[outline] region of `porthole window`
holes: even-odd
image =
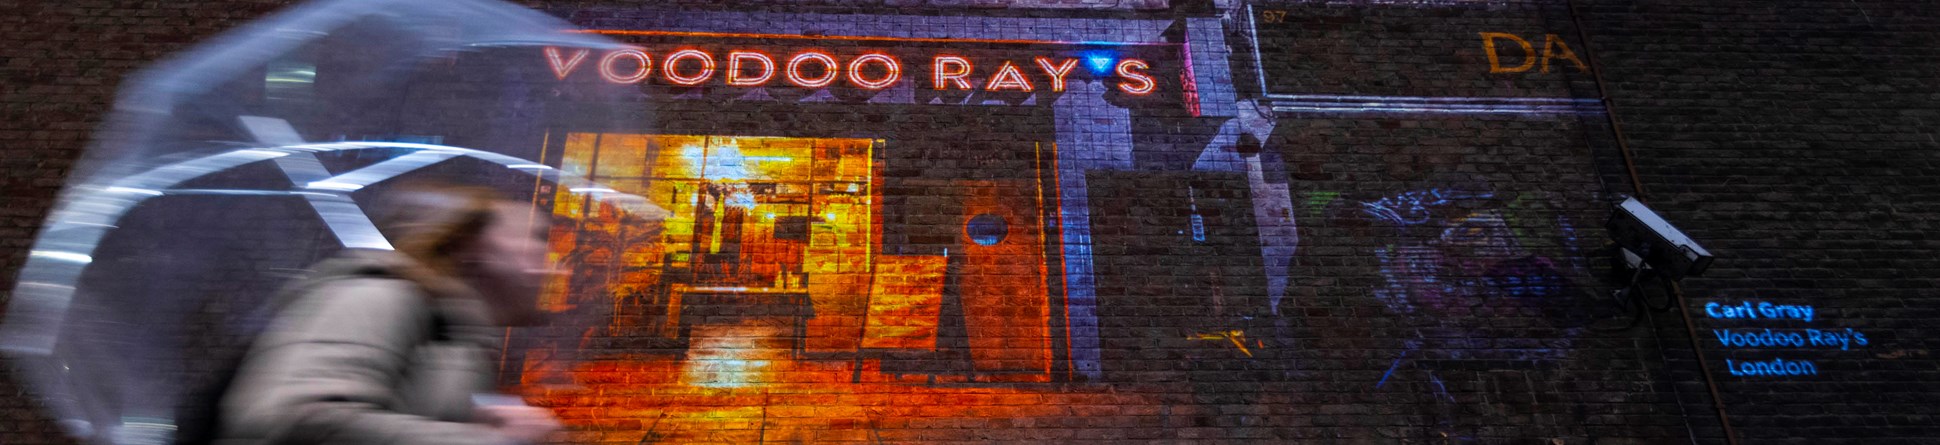
[[[972,217],[966,225],[966,232],[974,243],[985,246],[995,245],[1003,241],[1008,233],[1007,224],[1003,217],[994,214],[984,213]]]

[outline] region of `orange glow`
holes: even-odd
[[[993,91],[1014,90],[1024,92],[1033,92],[1033,87],[1013,63],[1006,61],[986,85],[986,91]]]
[[[1144,95],[1152,93],[1156,86],[1154,79],[1141,71],[1151,68],[1148,63],[1137,59],[1126,59],[1118,64],[1117,72],[1120,77],[1125,78],[1124,82],[1119,83],[1118,88],[1128,93],[1136,95]]]
[[[577,49],[569,60],[562,60],[560,50],[555,47],[547,47],[543,49],[548,59],[549,64],[558,79],[563,80],[567,78],[579,65],[585,61],[590,53],[590,50],[584,49]]]
[[[711,55],[696,49],[687,49],[678,51],[668,55],[664,63],[664,75],[672,83],[689,86],[697,85],[711,78],[715,70],[715,63]],[[686,59],[699,59],[702,63],[702,70],[698,75],[688,76],[680,74],[677,70],[679,62]]]
[[[1034,59],[1038,65],[1051,77],[1053,92],[1061,92],[1065,90],[1066,86],[1065,77],[1076,67],[1078,63],[1077,59],[1067,58],[1059,65],[1053,66],[1048,58],[1041,57]]]
[[[624,84],[638,83],[646,79],[651,72],[652,64],[651,57],[644,52],[636,49],[612,51],[602,58],[600,65],[600,75],[609,82]],[[627,75],[620,75],[614,64],[622,58],[630,58],[636,59],[638,66],[637,72]]]
[[[875,274],[895,279],[876,279],[872,287],[862,347],[876,349],[934,350],[948,264],[945,256],[896,256],[886,255],[879,258]]]
[[[947,441],[989,443],[988,431],[966,425],[1099,422],[1100,410],[1119,422],[1135,421],[1152,422],[1164,401],[1159,394],[1118,391],[1107,385],[1073,385],[1053,388],[1031,385],[1008,387],[986,383],[965,385],[962,376],[939,377],[939,384],[925,384],[918,375],[891,380],[873,360],[859,363],[865,381],[852,384],[850,366],[819,366],[787,359],[787,352],[763,349],[774,357],[766,362],[722,360],[695,385],[680,383],[698,376],[686,373],[693,365],[637,361],[601,361],[568,368],[579,385],[530,388],[532,403],[557,410],[562,422],[593,435],[586,442],[687,444],[826,443],[891,444]],[[768,382],[745,386],[730,386],[741,366],[766,370],[755,382]]]
[[[633,335],[674,340],[701,321],[681,315],[758,306],[803,309],[799,314],[801,346],[819,350],[853,350],[859,338],[870,289],[870,269],[879,246],[875,235],[876,201],[871,183],[873,139],[848,139],[569,133],[563,146],[562,170],[585,174],[619,191],[646,197],[673,215],[658,221],[626,221],[561,190],[554,202],[554,216],[574,220],[555,223],[550,254],[570,276],[557,278],[542,299],[554,310],[592,305],[609,306],[628,294],[645,313],[624,323]]]
[[[894,84],[900,77],[900,64],[896,59],[879,53],[873,53],[858,57],[850,62],[848,75],[849,80],[856,85],[869,89],[882,89]],[[863,64],[869,62],[879,62],[885,67],[887,73],[884,78],[872,81],[863,78],[861,70]]]
[[[972,89],[970,83],[966,80],[972,70],[972,65],[970,61],[962,57],[954,56],[939,56],[934,59],[934,80],[933,85],[936,90],[947,90],[946,81],[954,83],[958,89]],[[957,69],[946,69],[946,66],[953,66]]]
[[[953,189],[961,190],[966,223],[971,215],[994,215],[1007,222],[1008,232],[998,243],[987,245],[973,241],[968,233],[959,232],[959,245],[963,246],[960,280],[958,284],[972,364],[977,371],[1042,373],[1048,375],[1051,360],[1048,295],[1039,254],[1044,248],[1042,226],[1036,210],[1034,183],[1015,180],[958,180],[951,184]]]
[[[774,61],[766,54],[755,52],[736,51],[729,54],[727,81],[728,85],[741,86],[754,86],[764,84],[773,78],[776,73],[776,66]],[[739,76],[744,72],[742,64],[744,60],[752,60],[758,62],[761,66],[761,76],[754,78],[743,78]]]
[[[827,86],[833,83],[839,75],[837,68],[839,64],[834,58],[826,54],[817,52],[804,52],[792,58],[787,67],[787,75],[790,82],[802,87],[811,88],[818,88]],[[810,60],[821,62],[826,68],[824,75],[820,78],[814,79],[804,79],[801,74],[801,65]]]
[[[760,337],[781,335],[776,326],[743,322],[738,324],[722,326],[716,325],[699,326],[692,328],[701,331],[694,334],[701,340],[690,345],[690,354],[683,367],[682,382],[695,387],[727,388],[748,387],[770,382],[777,373],[771,368],[787,358],[785,352],[773,347],[764,348],[758,341]]]
[[[552,229],[548,256],[565,273],[548,283],[543,299],[558,321],[578,334],[533,337],[539,343],[509,361],[535,405],[556,409],[565,423],[599,432],[605,441],[665,443],[855,442],[905,443],[957,433],[974,434],[958,421],[1081,420],[1092,413],[1072,411],[1067,405],[1128,404],[1154,406],[1145,396],[1112,394],[1098,386],[1051,386],[1052,338],[1047,243],[1058,242],[1046,232],[1045,172],[1036,179],[917,179],[904,185],[932,190],[957,221],[995,217],[1009,226],[996,241],[961,229],[938,243],[950,245],[947,251],[885,255],[883,226],[886,212],[876,157],[885,140],[857,139],[595,133],[567,133],[541,160],[646,199],[670,213],[665,219],[643,220],[559,189],[551,195]],[[956,310],[945,310],[945,286],[956,288],[950,303]]]

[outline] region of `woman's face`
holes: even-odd
[[[521,325],[537,322],[542,313],[537,306],[538,293],[548,272],[545,259],[546,249],[546,229],[544,224],[536,223],[529,210],[516,203],[502,202],[495,204],[493,221],[481,234],[478,246],[471,263],[473,269],[466,274],[491,305],[500,324]]]

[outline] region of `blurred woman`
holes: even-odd
[[[258,337],[222,399],[219,444],[523,444],[540,442],[560,426],[548,411],[518,403],[477,403],[490,397],[495,367],[491,358],[505,326],[531,324],[540,316],[535,300],[543,272],[544,236],[519,203],[501,200],[485,189],[438,187],[393,191],[378,224],[396,251],[351,250],[316,267],[310,277],[285,291],[280,314],[267,332]]]

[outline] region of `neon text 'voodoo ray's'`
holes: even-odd
[[[740,87],[761,87],[784,82],[803,88],[822,88],[841,82],[860,88],[874,90],[886,89],[902,81],[905,62],[893,56],[880,53],[863,54],[844,60],[820,51],[802,51],[783,58],[752,50],[735,50],[719,55],[696,49],[684,49],[657,56],[640,49],[622,49],[596,54],[586,49],[565,49],[549,47],[544,49],[548,64],[559,79],[564,80],[583,69],[594,71],[605,81],[620,84],[635,84],[654,78],[679,86],[696,86],[711,82]],[[934,90],[980,90],[994,92],[1064,92],[1069,77],[1080,64],[1077,58],[1036,57],[1021,63],[1013,60],[979,61],[964,56],[938,55],[920,63],[927,71],[922,76]],[[1111,71],[1119,79],[1116,88],[1128,94],[1145,95],[1152,93],[1159,85],[1148,72],[1152,65],[1141,59],[1127,58],[1116,61]],[[1000,63],[986,79],[973,79],[972,74],[980,63]]]

